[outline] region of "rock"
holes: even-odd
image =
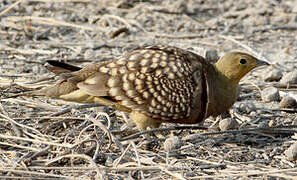
[[[280,81],[281,83],[285,83],[296,84],[297,82],[297,70],[295,70],[291,72],[285,74]]]
[[[214,64],[215,63],[219,60],[220,57],[219,56],[217,50],[211,49],[209,50],[207,50],[205,54],[205,56],[206,60],[207,60],[212,63]]]
[[[295,99],[293,97],[289,96],[284,96],[286,97],[283,97],[279,104],[281,108],[297,108],[297,103]]]
[[[89,49],[85,51],[84,56],[85,59],[94,59],[95,57],[95,52],[93,50]]]
[[[280,99],[279,90],[277,88],[273,87],[268,87],[264,89],[263,89],[261,93],[262,99],[263,100],[266,102],[279,101]]]
[[[276,121],[272,120],[271,120],[268,122],[268,126],[271,127],[272,127],[276,126]]]
[[[221,131],[224,131],[234,129],[236,128],[238,124],[237,121],[232,118],[228,118],[221,120],[219,123],[219,127]]]
[[[240,103],[239,107],[238,108],[239,111],[243,113],[247,113],[248,114],[256,110],[256,108],[253,102],[249,101],[244,102]]]
[[[263,77],[264,81],[269,82],[278,81],[282,78],[283,74],[279,69],[271,68],[270,68],[266,71],[267,72],[263,74]]]
[[[293,161],[297,160],[297,141],[291,145],[284,153],[287,159],[287,160],[292,161]]]
[[[258,113],[255,111],[253,111],[249,113],[249,117],[250,116],[254,118],[257,117]]]
[[[185,174],[186,177],[194,177],[198,175],[194,172],[192,171],[191,171],[187,172]]]
[[[177,136],[173,136],[168,138],[167,138],[164,143],[164,148],[166,151],[170,151],[178,149],[182,146],[182,142],[180,138]]]

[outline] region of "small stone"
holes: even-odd
[[[269,128],[270,127],[272,127],[276,126],[276,122],[274,120],[270,120],[268,123]]]
[[[297,103],[295,99],[293,97],[289,96],[284,96],[286,97],[283,97],[279,104],[281,108],[297,108]]]
[[[113,166],[113,163],[114,159],[109,155],[108,155],[105,160],[105,164],[103,165],[109,166]]]
[[[257,109],[256,112],[257,114],[261,114],[265,112],[261,109]]]
[[[257,112],[253,111],[249,113],[249,116],[253,117],[257,117],[258,113],[257,115]]]
[[[263,77],[264,81],[269,82],[278,81],[282,78],[283,74],[279,69],[271,68],[270,68],[265,72],[267,73],[263,73]]]
[[[256,110],[256,108],[253,102],[249,101],[244,102],[240,103],[239,107],[238,108],[239,111],[243,113],[247,113],[248,114]]]
[[[95,57],[95,52],[93,50],[89,49],[85,51],[84,56],[85,59],[94,59]]]
[[[182,146],[182,142],[180,138],[177,136],[173,136],[168,138],[167,138],[164,143],[164,148],[166,151],[170,151],[178,149]]]
[[[264,89],[263,89],[261,93],[262,97],[262,101],[263,100],[266,102],[279,101],[280,99],[279,90],[277,88],[273,87],[268,87]]]
[[[185,174],[186,177],[194,177],[198,175],[194,172],[192,171],[191,171],[187,172]]]
[[[32,69],[33,72],[36,73],[41,73],[40,68],[41,70],[40,66],[33,66]]]
[[[219,123],[219,127],[221,131],[224,131],[234,129],[236,128],[238,124],[237,121],[232,118],[228,118],[221,120]]]
[[[216,63],[219,59],[220,58],[218,54],[217,50],[211,49],[209,50],[207,50],[205,54],[205,56],[206,60],[212,63]]]
[[[287,160],[292,161],[293,161],[297,160],[297,141],[294,143],[284,152],[287,159]]]
[[[296,84],[297,82],[297,72],[296,70],[291,72],[290,72],[284,75],[280,81],[281,83],[285,83]]]

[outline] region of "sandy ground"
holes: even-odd
[[[289,87],[278,80],[297,68],[297,0],[265,0],[261,1],[247,0],[221,0],[217,1],[193,0],[162,1],[154,0],[103,0],[99,1],[85,0],[20,0],[16,1],[2,0],[0,4],[0,173],[0,179],[10,178],[29,179],[187,179],[207,178],[212,179],[294,179],[297,175],[296,160],[289,158],[285,152],[296,140],[297,123],[296,109],[280,107],[279,102],[285,94],[295,97],[296,86],[293,82]],[[273,64],[273,66],[260,68],[252,72],[241,81],[241,93],[230,114],[238,124],[233,131],[221,131],[216,127],[206,131],[190,129],[164,132],[165,137],[178,136],[180,145],[178,149],[168,153],[164,148],[164,139],[158,139],[151,136],[141,136],[120,142],[129,128],[123,121],[127,116],[106,107],[86,107],[73,103],[39,97],[20,97],[7,99],[8,96],[33,88],[39,88],[52,83],[55,77],[43,67],[46,60],[59,60],[81,66],[108,58],[116,57],[135,48],[155,44],[168,44],[192,51],[204,56],[207,50],[216,50],[220,56],[229,51],[238,50],[250,53]],[[263,102],[260,91],[269,86],[277,87],[281,96],[273,102]],[[263,81],[276,74],[275,83]],[[205,126],[210,127],[215,120],[210,118],[206,121]],[[161,128],[168,128],[180,125],[166,124]]]

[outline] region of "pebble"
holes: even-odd
[[[84,56],[85,59],[94,59],[95,57],[95,52],[93,50],[89,49],[85,51]]]
[[[211,50],[207,50],[205,54],[205,56],[206,60],[212,63],[216,63],[220,58],[218,54],[218,51],[213,49],[209,49]]]
[[[296,84],[297,82],[297,70],[295,70],[291,72],[285,74],[280,81],[281,83],[285,83]]]
[[[248,114],[256,110],[256,107],[254,103],[250,101],[248,101],[240,103],[240,104],[238,108],[239,111],[243,113],[247,113]]]
[[[168,138],[167,138],[164,143],[164,148],[166,151],[170,151],[178,149],[182,146],[182,142],[180,138],[177,136],[173,136]]]
[[[221,120],[219,123],[219,127],[221,131],[232,130],[230,129],[235,129],[238,125],[237,121],[232,118],[228,118]]]
[[[187,172],[185,174],[186,177],[194,177],[198,175],[194,172],[192,171],[191,171]]]
[[[281,108],[297,108],[297,103],[295,99],[293,97],[289,96],[284,96],[286,97],[283,97],[279,104]]]
[[[279,90],[277,88],[273,87],[268,87],[264,89],[263,89],[261,93],[262,99],[262,100],[266,102],[279,101],[280,99]]]
[[[258,113],[255,111],[253,111],[249,113],[249,116],[254,117],[254,118],[258,116]]]
[[[263,73],[263,77],[264,81],[269,82],[278,81],[282,78],[283,74],[282,71],[278,70],[280,69],[271,68],[267,68],[269,69],[265,72],[267,73]]]
[[[271,127],[272,127],[276,126],[276,121],[272,120],[271,120],[268,122],[268,126]]]
[[[297,141],[294,143],[284,152],[287,159],[287,160],[292,161],[293,161],[297,160]]]

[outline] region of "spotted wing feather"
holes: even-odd
[[[118,102],[124,106],[148,115],[153,118],[173,122],[184,121],[185,118],[189,119],[188,123],[196,120],[200,113],[202,102],[200,101],[203,89],[202,86],[202,68],[203,58],[199,56],[184,50],[172,47],[154,46],[134,51],[114,61],[112,61],[98,68],[99,72],[109,75],[106,81],[106,85],[108,89],[107,93],[114,101]],[[194,115],[191,111],[193,107],[198,109]],[[193,103],[193,99],[199,100]]]
[[[121,57],[110,61],[103,62],[88,66],[78,71],[69,73],[59,74],[65,79],[51,88],[51,92],[54,92],[51,97],[55,96],[67,100],[81,102],[91,102],[96,97],[105,97],[119,103],[123,106],[147,115],[155,119],[159,119],[163,121],[189,123],[193,123],[202,118],[204,113],[203,108],[205,104],[202,97],[205,90],[203,86],[203,68],[204,58],[193,53],[178,48],[167,46],[153,46],[147,48],[136,50]],[[65,90],[57,91],[61,85]],[[195,111],[191,111],[194,107]]]

